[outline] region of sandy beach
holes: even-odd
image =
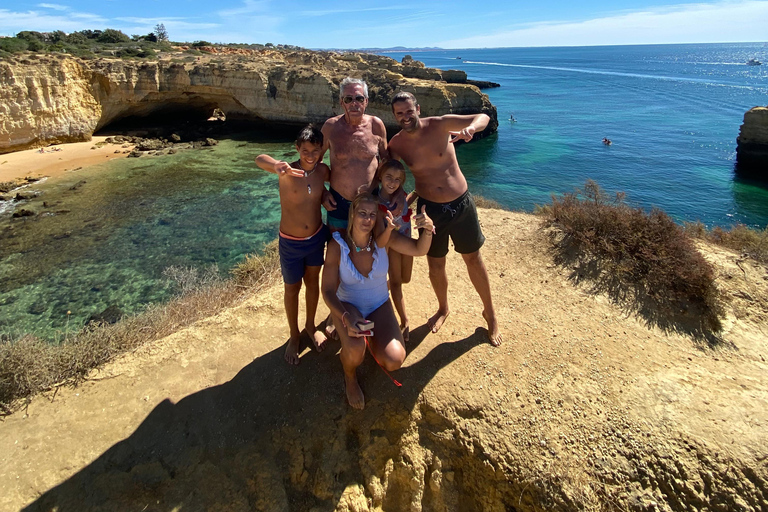
[[[123,152],[133,146],[123,148],[121,144],[105,144],[94,149],[97,144],[106,140],[106,136],[94,136],[91,141],[55,145],[43,148],[44,152],[40,153],[40,148],[27,150],[0,155],[0,183],[31,177],[41,177],[45,176],[54,178],[74,169],[84,167],[117,158],[125,158],[128,154]],[[116,149],[120,149],[121,153],[115,153]]]

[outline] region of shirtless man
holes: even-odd
[[[380,158],[386,157],[387,146],[385,125],[378,117],[364,114],[368,103],[368,86],[363,80],[346,77],[340,84],[340,104],[345,114],[328,119],[321,129],[324,139],[323,153],[330,148],[330,192],[325,194],[322,204],[328,212],[327,221],[331,231],[345,230],[347,226],[349,205],[358,193],[358,189],[364,185],[371,191]]]
[[[502,340],[492,300],[488,274],[479,251],[485,239],[480,228],[475,205],[468,188],[466,180],[459,167],[453,143],[459,140],[471,141],[474,133],[485,129],[490,119],[486,114],[466,115],[446,115],[439,117],[420,118],[420,108],[413,94],[401,91],[391,101],[394,116],[402,130],[390,140],[388,149],[392,158],[403,160],[410,169],[415,179],[415,190],[419,197],[418,212],[426,204],[426,212],[434,221],[436,232],[427,256],[430,280],[438,300],[438,311],[427,321],[433,332],[438,332],[449,314],[446,263],[449,236],[453,241],[456,251],[460,253],[465,261],[470,279],[481,299],[484,307],[483,316],[487,322],[489,339],[492,345],[499,346]]]

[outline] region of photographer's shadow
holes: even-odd
[[[113,446],[92,463],[41,496],[23,510],[55,510],[59,512],[94,510],[309,510],[332,510],[349,485],[364,483],[364,477],[376,468],[361,468],[358,452],[378,443],[382,436],[396,444],[409,424],[408,418],[422,391],[439,370],[488,339],[485,330],[478,328],[473,335],[460,340],[440,343],[412,365],[408,362],[392,375],[403,384],[398,389],[368,355],[359,369],[360,382],[366,396],[366,408],[360,412],[346,405],[343,374],[337,355],[338,342],[330,342],[324,353],[307,352],[296,369],[285,364],[283,345],[255,359],[226,383],[193,393],[176,403],[164,399],[131,435]],[[413,330],[407,348],[410,356],[430,332],[425,324]]]

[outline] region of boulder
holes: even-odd
[[[736,169],[737,173],[761,180],[768,180],[768,107],[757,106],[751,109],[745,113],[744,120],[737,138],[737,162]]]

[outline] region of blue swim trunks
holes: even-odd
[[[336,203],[336,209],[331,211],[327,211],[327,221],[330,228],[347,230],[349,210],[351,202],[339,194],[336,190],[329,186],[329,189]]]
[[[329,237],[328,227],[322,223],[317,232],[313,235],[305,239],[296,239],[280,232],[279,241],[279,253],[281,269],[284,282],[290,285],[301,281],[305,273],[305,266],[322,266],[324,262],[324,251],[326,242]]]

